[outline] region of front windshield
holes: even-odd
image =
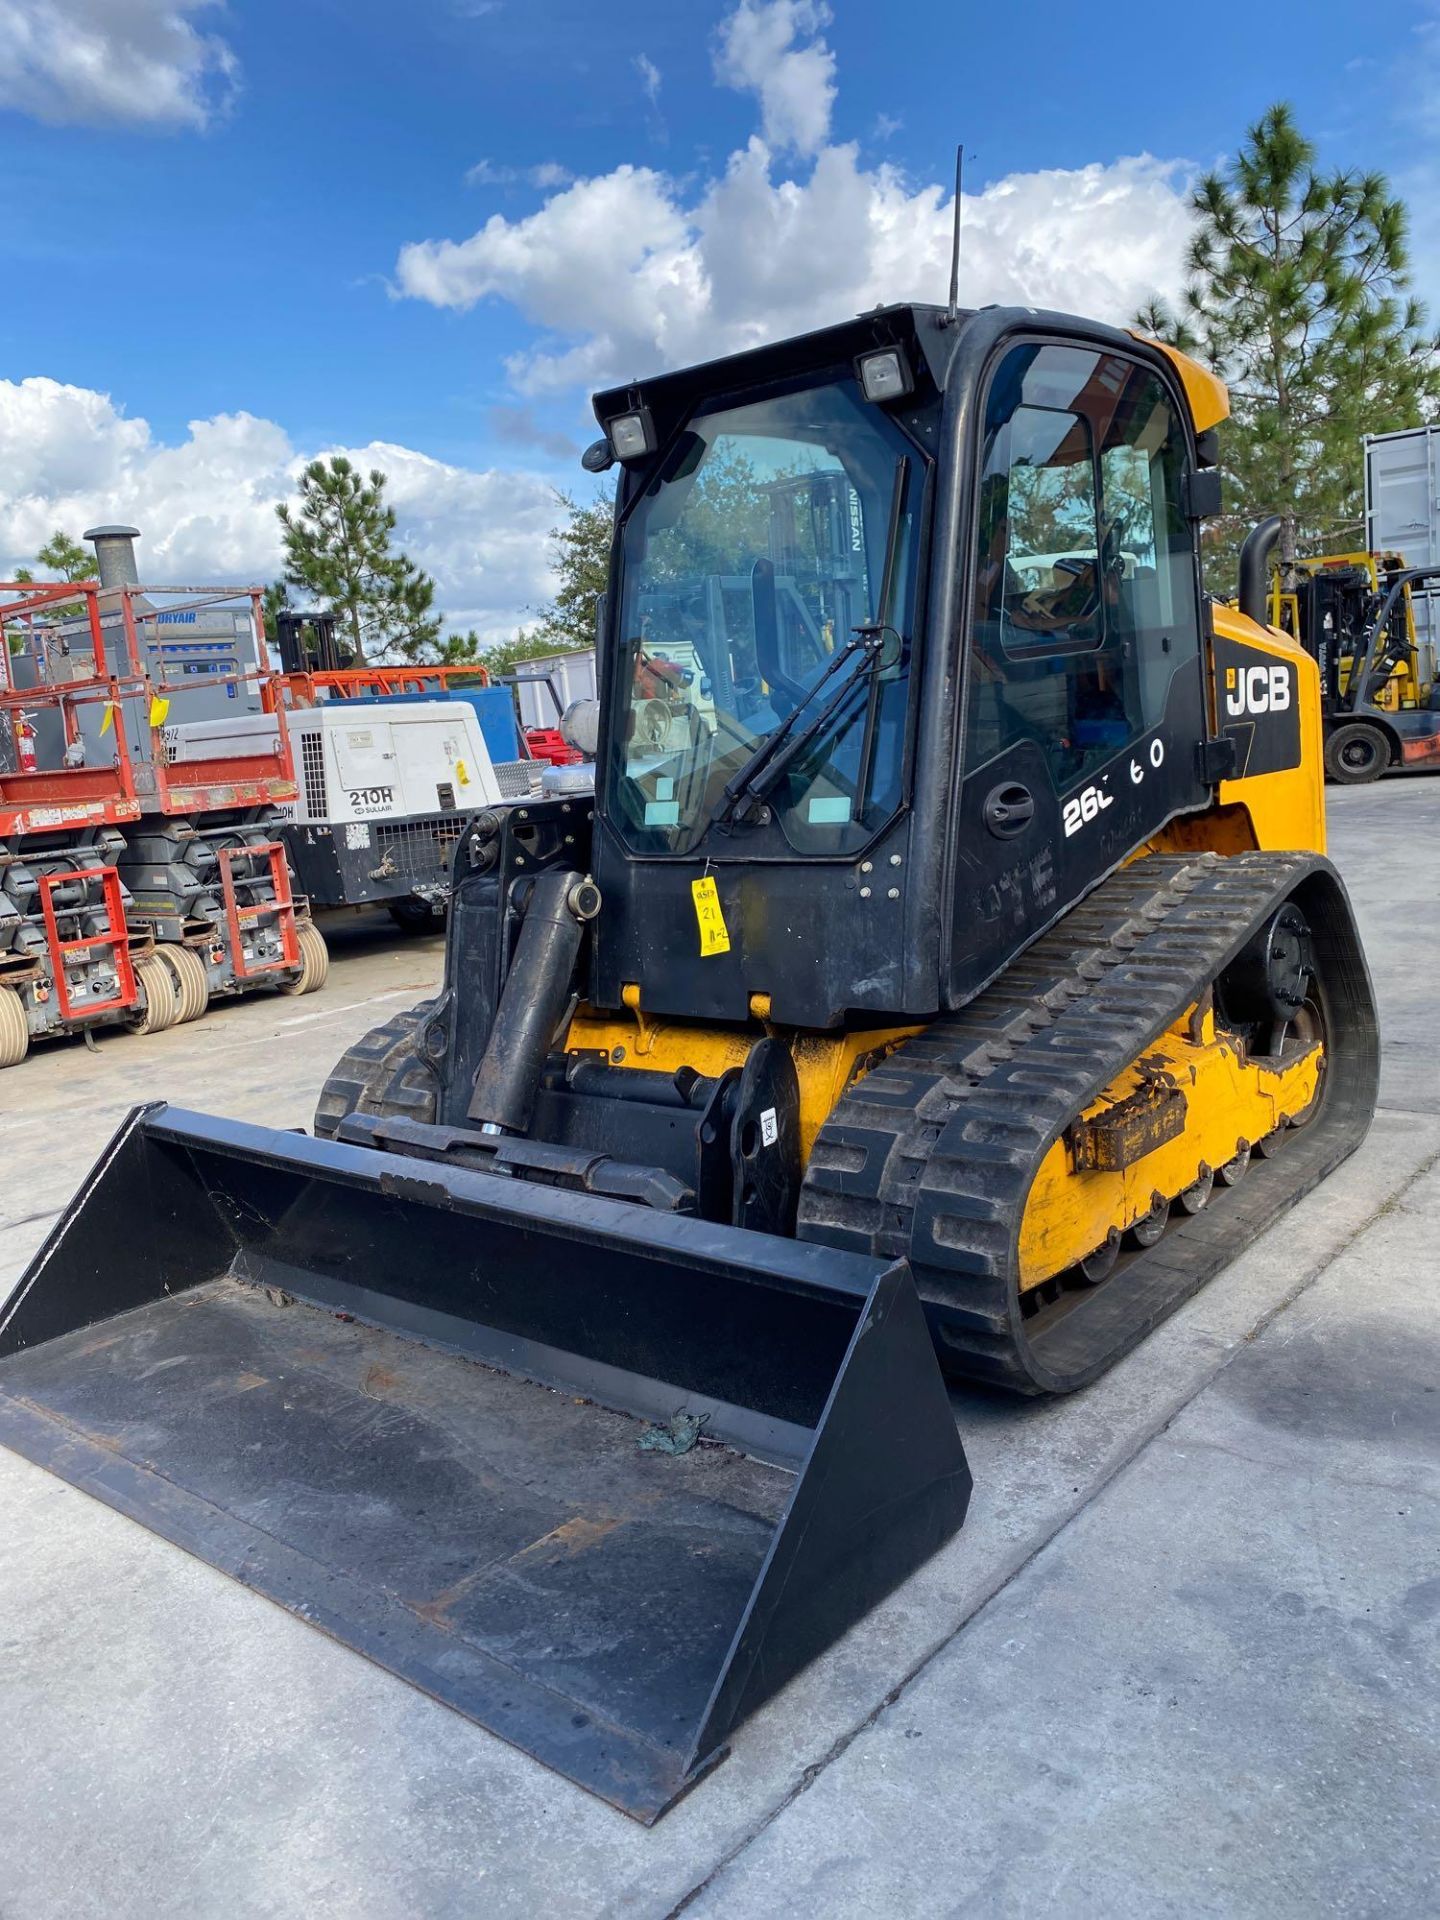
[[[724,787],[793,713],[789,734],[797,741],[847,683],[837,710],[773,780],[764,801],[797,851],[838,854],[863,844],[900,806],[922,477],[920,459],[896,424],[864,398],[848,371],[748,405],[702,407],[667,452],[626,518],[607,780],[611,820],[638,851],[687,852],[699,843],[712,823],[738,833],[745,815],[727,818]],[[868,657],[857,641],[853,657],[835,661],[863,624],[884,622],[891,629]]]

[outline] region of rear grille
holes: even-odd
[[[544,763],[533,760],[519,760],[492,764],[502,798],[511,800],[539,796],[542,790]]]
[[[306,812],[312,820],[324,820],[329,817],[327,785],[324,758],[324,736],[320,730],[301,733],[301,771]]]
[[[446,814],[418,819],[377,823],[374,828],[378,871],[386,877],[400,876],[416,880],[448,879],[455,846],[468,822],[466,817]]]

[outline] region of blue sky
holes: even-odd
[[[0,324],[0,563],[22,561],[55,518],[98,510],[143,515],[155,560],[209,572],[274,570],[272,507],[301,458],[328,448],[380,449],[407,535],[457,619],[502,632],[542,595],[550,484],[576,482],[588,385],[833,317],[881,297],[942,293],[952,142],[967,144],[967,279],[972,297],[1041,299],[1122,319],[1145,288],[1176,284],[1188,173],[1220,159],[1271,98],[1289,97],[1328,163],[1383,166],[1417,198],[1417,279],[1440,294],[1440,229],[1431,207],[1440,116],[1440,36],[1433,7],[1375,0],[1358,43],[1352,7],[1219,3],[1187,11],[800,0],[585,4],[569,0],[0,0],[0,196],[8,241]]]

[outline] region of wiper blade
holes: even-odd
[[[835,655],[826,670],[782,724],[766,738],[727,784],[713,820],[722,825],[744,804],[747,809],[762,801],[797,757],[822,735],[858,686],[865,682],[880,664],[886,627],[856,628],[854,637]],[[835,670],[847,659],[859,653],[864,656],[855,670],[844,679],[824,704],[797,733],[794,724]]]
[[[718,824],[729,818],[743,796],[748,799],[760,798],[758,784],[794,733],[798,719],[814,702],[820,691],[845,662],[861,651],[865,642],[859,629],[833,656],[824,670],[787,716],[761,742],[727,783],[714,817]],[[853,673],[804,731],[804,737],[812,737],[813,725],[829,716],[837,702],[856,681],[857,675]]]

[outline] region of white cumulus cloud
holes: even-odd
[[[213,15],[221,0],[0,0],[0,93],[5,107],[51,124],[128,125],[144,129],[203,128],[227,107],[238,84],[238,62],[225,39],[196,25],[193,16]]]
[[[530,394],[607,383],[745,347],[842,318],[883,301],[945,298],[953,200],[940,184],[917,184],[892,166],[864,167],[853,145],[823,146],[807,178],[790,178],[761,140],[731,156],[723,176],[694,189],[655,169],[625,165],[596,178],[578,180],[523,219],[495,215],[466,240],[423,240],[403,247],[395,269],[398,293],[458,311],[490,298],[507,301],[543,333],[541,340],[508,363],[516,388]],[[1183,165],[1142,155],[1076,168],[1009,175],[965,199],[961,288],[966,305],[1000,302],[1053,307],[1122,323],[1152,291],[1174,292],[1190,223]]]
[[[792,148],[804,155],[816,153],[828,138],[836,91],[835,57],[822,38],[796,45],[797,38],[818,34],[832,19],[829,7],[816,0],[743,0],[720,26],[715,57],[715,76],[726,86],[756,94],[760,104],[764,139],[774,148]]]
[[[277,577],[282,559],[274,504],[292,495],[305,460],[334,450],[388,475],[387,496],[398,514],[398,541],[437,581],[439,601],[452,628],[476,627],[487,638],[508,637],[550,594],[547,533],[557,517],[551,486],[534,470],[464,469],[403,446],[377,441],[361,447],[297,449],[279,424],[242,412],[191,422],[186,439],[172,446],[156,440],[145,420],[126,416],[107,395],[39,376],[15,382],[0,379],[0,579],[28,563],[56,527],[77,536],[92,524],[118,520],[141,527],[141,576],[156,584],[249,584]]]

